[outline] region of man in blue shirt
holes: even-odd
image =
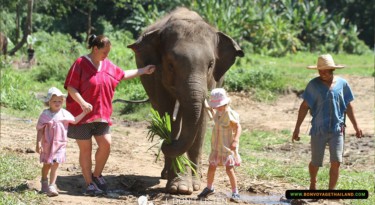
[[[356,132],[356,138],[362,138],[362,130],[358,127],[351,102],[355,99],[349,85],[345,79],[333,75],[334,69],[344,68],[344,66],[335,64],[331,55],[327,54],[318,57],[317,65],[306,67],[310,69],[318,69],[319,76],[311,80],[308,84],[302,96],[303,100],[298,111],[298,117],[292,137],[292,141],[299,140],[300,127],[309,110],[312,116],[310,133],[311,137],[311,160],[309,164],[310,182],[310,190],[315,190],[318,170],[322,166],[325,148],[327,143],[329,145],[330,157],[329,190],[335,189],[339,174],[339,168],[342,161],[343,148],[344,144],[345,114],[348,116]]]

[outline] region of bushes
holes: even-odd
[[[68,4],[55,0],[53,1],[42,1],[34,5],[33,20],[33,31],[46,30],[50,32],[58,31],[68,33],[81,41],[86,38],[80,34],[85,32],[88,24],[86,20],[88,16],[83,11],[92,10],[91,20],[93,32],[98,33],[106,33],[121,29],[131,31],[133,36],[137,36],[147,26],[166,13],[179,6],[185,6],[199,13],[208,22],[229,35],[241,44],[245,42],[252,45],[251,52],[264,55],[281,56],[298,51],[349,53],[358,54],[369,52],[366,46],[374,47],[373,38],[374,19],[372,14],[375,6],[368,0],[346,0],[334,1],[312,0],[259,0],[255,1],[241,0],[202,0],[198,1],[180,0],[147,1],[143,0],[127,0],[106,2],[100,1],[85,3],[74,1]],[[14,20],[20,13],[21,23],[25,17],[26,6],[19,1],[5,1],[4,11],[0,11],[0,28],[16,43],[19,39],[19,30],[21,25],[16,25]],[[367,46],[357,37],[359,36],[366,40]]]
[[[320,0],[307,1],[281,0],[245,1],[246,0],[230,1],[203,0],[201,1],[181,1],[174,5],[186,6],[197,12],[206,20],[221,31],[229,35],[241,44],[246,44],[245,47],[249,48],[248,52],[252,53],[277,57],[284,56],[290,53],[294,53],[298,51],[346,53],[355,54],[362,54],[370,51],[363,41],[358,38],[359,33],[356,26],[351,23],[348,19],[343,18],[344,15],[340,9],[328,11],[325,2]],[[156,1],[143,7],[139,6],[134,8],[136,15],[129,21],[134,23],[134,27],[139,33],[143,28],[141,25],[150,25],[150,18],[156,19],[159,11],[159,16],[165,12],[162,8],[162,3]]]
[[[34,84],[28,75],[24,75],[23,73],[16,72],[10,68],[1,69],[1,79],[0,83],[1,87],[0,106],[8,107],[17,110],[32,111],[39,110],[42,104],[38,100],[35,95],[32,91],[35,90],[33,86]]]
[[[40,82],[44,82],[50,80],[54,80],[63,83],[70,67],[74,60],[81,55],[84,51],[84,46],[80,44],[70,36],[59,33],[55,33],[49,34],[45,32],[34,33],[34,35],[39,42],[40,40],[40,45],[35,47],[36,53],[37,63],[38,61],[37,71],[35,74],[35,79]]]
[[[284,82],[285,80],[280,73],[272,71],[266,71],[261,68],[256,70],[243,68],[236,69],[230,69],[226,75],[225,82],[224,86],[225,86],[227,90],[237,92],[243,91],[253,93],[256,100],[266,101],[273,100],[277,97],[278,93],[282,92],[286,88],[287,84]]]

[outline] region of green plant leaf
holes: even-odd
[[[169,114],[167,112],[162,118],[160,115],[157,111],[151,108],[151,118],[150,125],[148,128],[149,130],[147,136],[149,141],[153,141],[155,136],[159,136],[159,143],[155,144],[150,147],[149,149],[153,148],[154,147],[158,144],[159,144],[159,147],[157,156],[155,160],[155,162],[159,159],[162,145],[163,143],[170,144],[172,143],[171,136],[171,122]],[[196,171],[193,166],[193,165],[197,166],[196,165],[183,155],[179,156],[175,157],[177,158],[172,159],[172,164],[171,168],[177,175],[180,174],[185,174],[187,171],[186,166],[188,166],[196,175]]]

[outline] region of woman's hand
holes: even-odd
[[[86,102],[85,102],[81,104],[81,108],[85,114],[86,114],[92,111],[93,110],[93,106],[90,104]]]
[[[144,74],[151,74],[155,71],[156,67],[155,65],[148,65],[142,68],[137,69],[129,70],[124,71],[124,76],[123,80],[126,80],[134,78],[140,76]]]
[[[156,69],[155,65],[148,65],[143,68],[142,69],[142,74],[152,74],[155,70]]]

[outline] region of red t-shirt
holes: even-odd
[[[93,106],[93,110],[84,117],[78,124],[90,123],[98,119],[101,119],[107,122],[111,125],[112,123],[110,119],[112,112],[112,101],[115,89],[118,84],[124,77],[124,71],[115,65],[109,60],[107,58],[102,61],[101,68],[99,71],[95,68],[91,61],[82,56],[76,60],[69,70],[64,86],[65,89],[70,86],[76,89],[81,95],[84,100]],[[79,115],[82,111],[81,106],[68,94],[66,105],[67,110],[75,116]]]

